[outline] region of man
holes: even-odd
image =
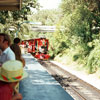
[[[9,60],[15,60],[15,54],[14,53],[10,48],[11,41],[9,35],[8,35],[4,33],[0,33],[0,48],[2,51],[1,55],[0,56],[0,65],[1,65],[5,62]]]
[[[0,100],[22,100],[22,94],[21,94],[17,92],[16,91],[15,87],[18,83],[20,81],[28,76],[28,74],[24,71],[23,66],[21,62],[16,60],[10,60],[6,62],[1,66],[3,67],[0,67]]]

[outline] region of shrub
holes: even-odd
[[[98,45],[94,47],[94,48],[90,53],[88,58],[86,68],[87,66],[88,72],[89,73],[93,73],[97,71],[97,69],[100,69],[100,44],[98,44]]]

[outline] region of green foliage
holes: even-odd
[[[98,68],[99,70],[100,66],[100,42],[96,44],[99,44],[90,52],[86,66],[88,70],[88,73],[93,73],[97,71]]]
[[[91,73],[95,72],[98,68],[99,70],[100,63],[99,58],[100,60],[100,55],[99,49],[100,51],[100,45],[99,47],[100,42],[98,42],[100,39],[100,6],[99,8],[100,1],[98,0],[62,0],[61,9],[62,7],[62,18],[57,26],[58,30],[54,33],[54,41],[53,46],[56,47],[57,50],[55,50],[57,57],[61,57],[62,58],[65,54],[64,54],[65,52],[63,52],[67,50],[70,52],[66,52],[66,55],[67,56],[72,58],[71,60],[77,61],[78,63],[86,65],[88,69],[88,72]],[[62,27],[62,29],[61,31],[59,27]]]
[[[37,21],[40,22],[38,21],[42,22],[43,25],[56,25],[56,24],[59,20],[61,15],[59,10],[55,10],[57,9],[53,10],[41,10],[34,14],[33,15],[32,17],[34,21]]]
[[[89,23],[90,23],[92,18],[90,12],[90,11],[82,6],[78,6],[77,9],[76,9],[71,13],[73,14],[65,14],[61,22],[61,26],[62,25],[64,26],[64,30],[60,31],[59,29],[55,34],[55,37],[57,44],[60,44],[57,46],[56,47],[58,51],[57,51],[58,53],[61,52],[61,48],[63,52],[64,48],[66,47],[62,45],[63,41],[67,46],[69,48],[73,48],[78,51],[80,50],[77,50],[77,46],[79,45],[81,49],[82,48],[82,52],[79,52],[79,54],[82,53],[81,56],[84,52],[83,51],[88,50],[86,51],[87,53],[90,48],[89,46],[88,48],[87,42],[88,42],[92,39],[91,36]]]
[[[11,17],[12,17],[14,21],[23,20],[27,20],[27,15],[30,14],[31,14],[31,9],[29,8],[34,8],[39,9],[40,5],[38,4],[37,0],[23,0],[22,9],[17,11],[0,11],[0,23],[5,24],[6,24],[7,20]],[[10,12],[10,16],[9,14]]]
[[[23,22],[25,22],[28,18],[29,14],[30,16],[32,12],[31,13],[31,8],[37,9],[38,10],[40,6],[38,2],[36,1],[38,0],[23,0],[22,5],[22,9],[17,11],[0,11],[0,24],[1,22],[0,26],[4,26],[3,27],[3,30],[2,27],[0,27],[0,31],[3,32],[5,32],[11,35],[12,38],[14,38],[17,31],[18,31],[18,37],[19,36],[21,38],[25,38],[24,35],[28,35],[29,34],[30,26],[31,25],[27,25],[25,24],[20,26],[21,28],[18,30],[20,24]],[[14,30],[13,31],[9,29],[11,28],[12,26]]]
[[[62,0],[61,6],[62,10],[62,12],[64,15],[67,14],[71,14],[78,6],[79,5],[83,5],[84,1],[82,0]]]

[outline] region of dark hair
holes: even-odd
[[[10,47],[15,54],[16,60],[20,60],[21,58],[21,52],[20,47],[16,44],[12,44]]]
[[[13,43],[10,47],[15,54],[16,60],[18,60],[22,62],[23,64],[23,68],[25,65],[25,61],[23,57],[21,55],[21,50],[19,46],[20,45],[14,44]]]
[[[12,45],[11,44],[11,40],[9,35],[4,33],[0,33],[0,36],[3,36],[4,38],[3,42],[6,41],[8,41],[8,46]]]
[[[14,41],[15,45],[16,44],[20,43],[20,39],[19,38],[15,38]]]

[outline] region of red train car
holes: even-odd
[[[34,39],[29,39],[31,40],[27,40],[26,44],[28,53],[35,53],[34,48]]]
[[[49,57],[48,50],[49,43],[48,39],[44,38],[37,38],[39,39],[34,39],[34,46],[35,44],[34,48],[35,47],[33,51],[35,51],[35,57],[38,59],[45,60],[49,59],[50,55]]]
[[[48,53],[48,49],[49,43],[48,39],[44,38],[36,38],[38,39],[33,39],[22,41],[21,45],[23,45],[26,49],[27,47],[27,52],[33,54],[35,58],[43,60],[48,60],[50,57]]]
[[[26,44],[26,41],[22,41],[20,44],[21,47],[25,48]]]

